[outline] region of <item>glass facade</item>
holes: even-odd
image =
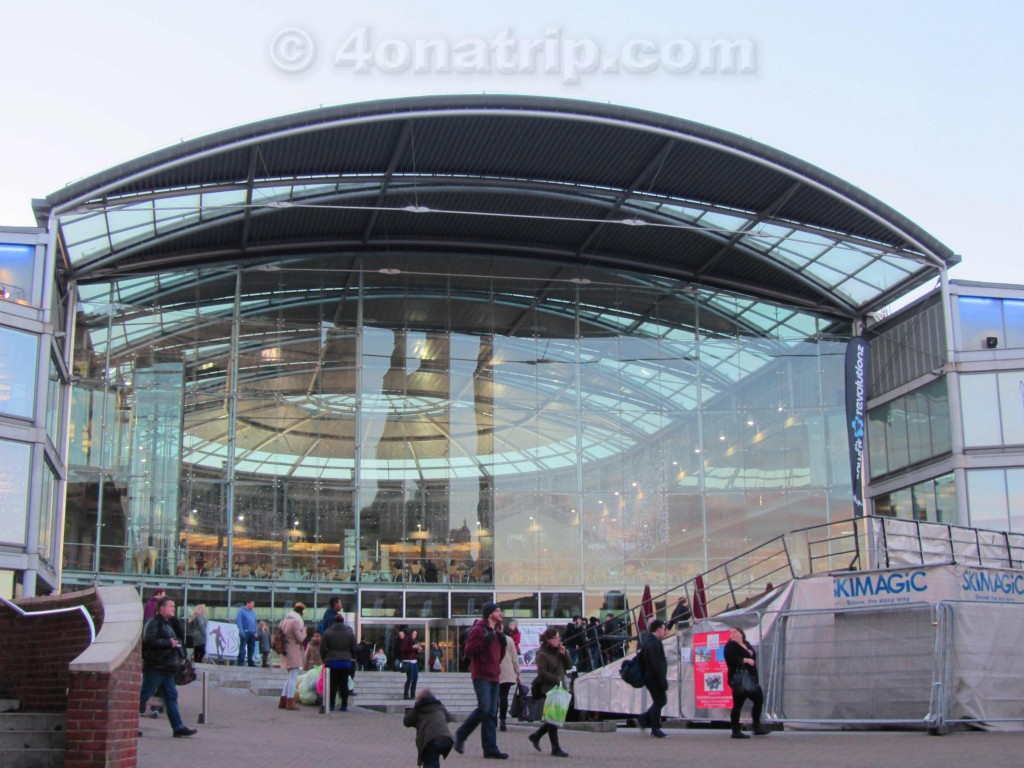
[[[896,491],[875,497],[874,502],[874,514],[884,516],[957,525],[961,523],[957,513],[956,493],[953,474],[949,473]]]
[[[868,416],[870,472],[872,478],[877,478],[949,453],[951,449],[950,415],[946,380],[941,379],[870,410]]]
[[[453,616],[469,607],[463,598],[448,605],[446,590],[511,589],[532,616],[554,603],[629,585],[673,586],[781,532],[851,514],[841,372],[847,335],[812,314],[650,276],[592,269],[569,279],[553,279],[550,263],[427,256],[298,259],[261,266],[192,271],[80,286],[73,368],[81,375],[71,400],[65,563],[67,569],[201,578],[364,586],[363,616]],[[379,581],[444,591],[406,604]]]

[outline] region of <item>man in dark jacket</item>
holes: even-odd
[[[648,711],[639,717],[640,729],[650,727],[652,737],[663,738],[667,735],[661,729],[661,710],[667,703],[667,662],[662,642],[667,634],[667,628],[662,620],[656,619],[650,623],[648,638],[642,647],[641,663],[643,668],[645,685],[651,696],[652,704]]]
[[[453,746],[453,740],[448,725],[454,719],[440,701],[427,689],[422,689],[417,696],[414,707],[406,712],[403,722],[405,727],[416,727],[416,743],[418,754],[418,763],[425,768],[439,768],[441,756],[447,758]]]
[[[465,652],[470,661],[470,671],[477,700],[477,707],[456,731],[454,749],[462,755],[465,742],[477,725],[481,725],[481,741],[485,758],[498,759],[508,759],[508,754],[500,751],[496,742],[500,681],[500,664],[506,650],[506,644],[502,637],[502,612],[495,602],[486,602],[482,609],[482,618],[476,621],[466,637]]]
[[[171,598],[164,596],[157,601],[156,614],[143,628],[142,645],[143,673],[140,694],[140,707],[144,706],[151,696],[160,688],[174,737],[186,737],[198,733],[184,724],[179,713],[175,676],[184,653],[184,649],[172,625],[175,614],[176,604]]]
[[[349,699],[349,679],[354,671],[356,648],[356,642],[353,630],[346,624],[342,613],[336,613],[331,627],[321,637],[320,652],[321,658],[329,671],[330,687],[326,701],[329,710],[333,711],[338,692],[341,692],[341,711],[346,713]]]
[[[332,628],[334,624],[334,619],[341,609],[341,598],[336,596],[330,599],[328,608],[326,608],[321,621],[316,630],[321,633],[321,636]]]

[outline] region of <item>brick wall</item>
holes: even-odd
[[[79,611],[43,616],[22,616],[0,603],[0,696],[20,699],[22,712],[64,713],[67,709],[67,692],[70,680],[69,665],[89,644],[89,628],[84,618]],[[102,621],[100,604],[94,589],[79,592],[19,600],[18,605],[28,612],[83,605],[90,611],[98,633]]]
[[[91,672],[73,672],[67,707],[67,746],[64,768],[134,768],[137,764],[137,739],[139,692],[141,685],[141,648],[137,645],[129,659],[110,674]]]
[[[106,608],[114,611],[114,616],[96,644],[90,647],[88,626],[80,612],[40,616],[22,616],[0,604],[0,696],[20,699],[22,712],[66,713],[66,739],[65,768],[136,768],[137,756],[138,700],[141,683],[141,601],[131,588],[114,587],[19,601],[18,606],[29,611],[84,605],[92,616],[99,636]],[[114,653],[115,662],[82,663],[90,654],[109,659]],[[135,616],[124,617],[125,603],[134,609]],[[100,595],[105,595],[112,605],[105,605]],[[77,671],[69,670],[73,660]]]

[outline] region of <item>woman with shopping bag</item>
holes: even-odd
[[[545,734],[549,735],[552,757],[568,757],[567,753],[560,748],[558,737],[558,727],[563,724],[572,697],[565,688],[566,672],[572,665],[568,652],[562,647],[561,638],[557,629],[550,626],[540,637],[541,645],[536,656],[537,677],[535,684],[539,691],[545,698],[544,708],[542,717],[544,721],[540,728],[528,737],[536,750],[541,752],[540,741]]]

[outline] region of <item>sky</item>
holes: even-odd
[[[0,13],[0,67],[4,105],[0,118],[0,226],[34,226],[30,202],[91,174],[170,144],[263,118],[324,106],[385,98],[448,93],[518,93],[608,102],[678,116],[744,135],[804,159],[862,188],[916,222],[964,258],[949,274],[956,279],[1024,284],[1024,252],[1006,228],[1024,212],[1024,44],[1024,4],[1013,0],[980,0],[971,4],[949,0],[723,0],[514,2],[382,0],[377,2],[234,0],[179,0],[175,3],[37,0],[7,5]]]

